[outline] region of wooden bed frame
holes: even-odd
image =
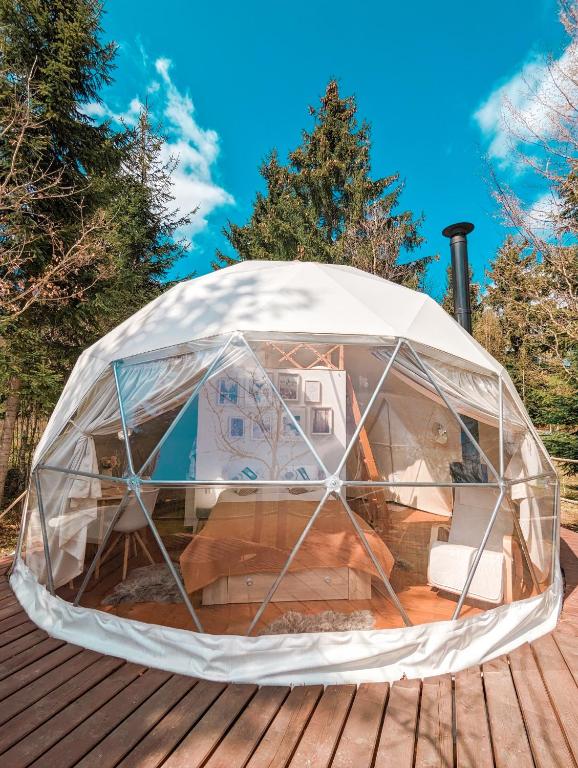
[[[338,568],[315,568],[287,573],[279,585],[270,602],[330,600],[342,599],[353,600],[367,600],[371,598],[371,574],[345,567]],[[204,588],[202,595],[202,606],[241,603],[262,602],[277,577],[276,573],[256,573],[247,575],[223,576]]]

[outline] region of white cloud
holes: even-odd
[[[550,191],[541,195],[530,204],[524,211],[526,227],[537,235],[547,239],[553,236],[555,232],[555,225],[560,216],[562,204],[560,198]]]
[[[571,42],[557,60],[549,61],[545,56],[533,56],[509,79],[494,89],[472,116],[488,142],[488,155],[505,165],[516,163],[515,149],[525,142],[531,143],[536,135],[546,139],[550,138],[556,130],[555,121],[570,108],[566,98],[569,92],[576,94],[576,86],[571,74],[575,67],[577,51],[575,42]]]
[[[167,161],[175,157],[178,162],[172,174],[174,203],[174,210],[184,215],[196,209],[189,225],[176,234],[186,239],[193,248],[194,236],[206,228],[210,214],[219,207],[234,204],[234,197],[215,181],[214,174],[220,151],[219,138],[217,131],[202,128],[197,121],[194,103],[188,93],[182,93],[172,80],[170,72],[172,64],[171,59],[159,58],[154,62],[155,75],[142,89],[147,93],[149,106],[154,117],[161,119],[166,140],[162,148],[162,157]],[[89,103],[82,109],[86,114],[96,119],[108,118],[120,124],[134,126],[143,105],[137,95],[124,111],[115,111],[105,104]],[[148,62],[145,54],[142,62]]]
[[[103,119],[109,116],[109,111],[107,107],[102,103],[98,102],[89,102],[80,106],[80,111],[84,114],[95,119]]]
[[[188,94],[181,93],[170,76],[171,60],[160,57],[155,63],[155,69],[161,79],[158,93],[163,101],[163,119],[167,134],[167,140],[163,149],[166,159],[172,156],[178,158],[178,165],[173,174],[175,204],[177,209],[183,213],[196,208],[197,212],[193,217],[184,235],[190,239],[207,226],[209,216],[217,207],[234,204],[234,198],[213,179],[213,171],[219,155],[219,136],[215,130],[201,128],[196,120],[194,103]]]
[[[109,119],[117,123],[132,127],[136,125],[141,110],[143,105],[139,98],[135,97],[130,102],[128,108],[124,111],[116,112],[112,109],[104,102],[89,102],[81,106],[81,112],[86,115],[94,119],[99,120]]]

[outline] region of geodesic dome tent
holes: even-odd
[[[300,262],[246,262],[175,286],[81,354],[36,451],[26,512],[11,584],[30,618],[54,636],[130,660],[217,680],[288,684],[390,680],[455,671],[486,660],[553,629],[562,602],[558,556],[558,491],[555,471],[505,370],[429,297],[351,268]]]

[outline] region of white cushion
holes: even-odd
[[[488,525],[499,496],[499,489],[491,487],[467,486],[462,486],[455,489],[455,497],[449,539],[450,543],[477,547],[481,541]],[[513,523],[511,511],[507,508],[507,504],[503,502],[496,518],[486,545],[486,551],[492,550],[498,553],[502,553],[504,536],[512,533]]]
[[[460,594],[463,590],[467,576],[475,556],[476,548],[468,546],[439,541],[432,543],[430,551],[428,569],[428,584],[453,593]],[[482,555],[467,596],[493,603],[501,603],[503,594],[504,554],[500,552],[485,550]]]

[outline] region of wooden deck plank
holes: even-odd
[[[552,707],[538,667],[531,649],[527,644],[510,653],[509,659],[512,675],[531,748],[537,768],[557,768],[561,766],[571,766],[573,761],[564,736]]]
[[[16,614],[22,614],[26,615],[18,602],[16,602],[10,605],[4,607],[0,607],[0,621],[13,616]]]
[[[80,647],[69,644],[65,644],[20,670],[16,671],[0,682],[0,700],[2,700],[10,695],[17,690],[43,675],[50,670],[57,668],[68,659],[83,651]]]
[[[534,763],[507,658],[500,657],[483,665],[484,683],[496,768],[534,768]]]
[[[23,610],[21,612],[1,621],[0,622],[0,635],[8,629],[12,628],[25,622],[30,620],[27,615]]]
[[[196,679],[178,675],[173,675],[152,695],[146,700],[129,716],[113,730],[76,764],[76,768],[92,768],[97,765],[101,768],[111,768],[119,763],[159,722],[197,683]]]
[[[0,709],[0,725],[4,724],[14,716],[56,689],[65,682],[87,668],[96,661],[104,657],[95,652],[86,650],[80,652],[39,678],[17,690],[11,695],[3,699]]]
[[[422,684],[422,690],[417,738],[415,768],[448,768],[453,765],[452,708],[452,681],[449,675],[425,679]]]
[[[389,685],[385,683],[363,684],[359,686],[334,757],[331,764],[332,768],[370,768],[376,750],[383,714],[389,691]]]
[[[578,635],[578,631],[574,634],[570,635],[555,631],[553,634],[554,639],[573,677],[576,684],[578,685],[578,646],[576,640],[576,635]]]
[[[323,691],[323,686],[300,686],[293,689],[285,701],[271,724],[250,760],[246,768],[286,768],[309,719]]]
[[[25,635],[36,630],[37,628],[33,622],[27,620],[6,630],[0,634],[0,648]]]
[[[421,690],[421,683],[417,680],[402,680],[392,684],[375,761],[375,768],[412,768],[414,761],[414,756]]]
[[[226,687],[223,693],[197,724],[192,729],[173,753],[163,765],[164,768],[199,768],[214,750],[244,708],[257,691],[257,686],[233,684]]]
[[[34,646],[48,638],[48,636],[44,630],[36,629],[31,632],[1,647],[0,648],[0,664],[18,654]]]
[[[201,680],[174,708],[163,717],[160,721],[119,764],[118,768],[157,768],[162,765],[166,759],[185,736],[204,715],[227,686],[222,683],[217,683]]]
[[[324,692],[306,728],[289,765],[295,768],[303,768],[303,766],[315,766],[315,768],[324,768],[330,765],[335,749],[341,735],[342,729],[356,691],[355,686],[351,685],[327,687]]]
[[[273,686],[260,688],[205,765],[208,768],[244,768],[263,735],[279,710],[289,693],[289,687]]]
[[[532,643],[532,649],[536,659],[549,695],[565,734],[569,746],[577,763],[578,761],[578,688],[555,641],[551,635],[547,635]]]
[[[4,592],[0,593],[0,608],[4,608],[19,602],[13,592],[12,593],[9,589]]]
[[[70,768],[77,765],[85,755],[139,707],[157,692],[160,687],[170,679],[171,673],[154,669],[147,669],[141,674],[136,667],[134,678],[111,698],[101,705],[88,717],[62,737],[34,763],[35,768]],[[100,761],[90,763],[94,765],[101,765]]]
[[[0,664],[0,680],[2,680],[23,668],[27,667],[33,662],[52,652],[66,643],[64,641],[53,638],[48,638],[43,640],[31,648],[21,652]]]
[[[111,676],[123,664],[121,660],[106,656],[100,664],[79,672],[71,679],[37,701],[30,707],[3,727],[0,733],[0,754],[19,743],[20,748],[13,757],[18,760],[30,752],[36,757],[52,744],[44,748],[28,747],[38,742],[43,742],[51,738],[51,732],[65,734],[74,726],[76,718],[84,713],[92,714],[102,697],[97,685]],[[92,709],[79,699],[87,692],[92,693],[95,685],[95,708]],[[115,690],[115,681],[104,686],[105,690]],[[124,684],[124,677],[121,676],[119,684]],[[35,734],[33,738],[25,739],[31,733]],[[71,718],[70,728],[66,728]]]
[[[456,673],[455,680],[456,755],[457,768],[494,768],[492,749],[481,671],[478,666]]]

